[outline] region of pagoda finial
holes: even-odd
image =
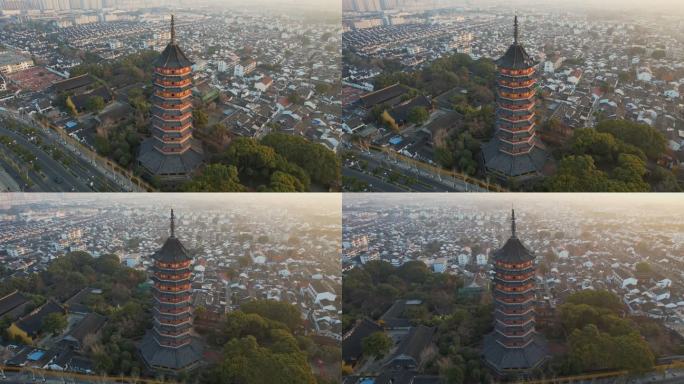
[[[171,14],[171,43],[174,44],[175,42],[175,29],[174,16],[175,15]]]
[[[175,218],[173,209],[171,209],[170,224],[170,233],[171,237],[175,237]]]
[[[512,237],[516,238],[516,225],[515,212],[513,208],[512,207],[511,225]]]
[[[519,35],[519,27],[517,13],[514,18],[514,43],[516,44],[518,43]]]

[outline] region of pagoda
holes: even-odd
[[[516,227],[515,214],[512,210],[511,228],[512,234],[504,246],[495,252],[493,256],[494,275],[493,284],[494,314],[494,331],[484,337],[483,357],[486,363],[498,377],[528,377],[532,370],[539,367],[548,360],[547,344],[543,336],[535,331],[535,280],[536,270],[534,262],[535,256],[529,252],[516,235]]]
[[[174,18],[172,14],[171,19],[171,35],[169,43],[154,64],[153,84],[154,90],[151,101],[152,109],[151,137],[145,140],[141,144],[138,162],[148,175],[159,178],[162,183],[170,183],[186,181],[203,161],[203,152],[200,143],[193,138],[192,109],[192,67],[193,63],[187,58],[175,41],[175,31]]]
[[[497,81],[497,102],[494,139],[483,145],[483,153],[486,172],[502,180],[518,180],[523,181],[535,178],[541,175],[544,166],[549,158],[547,150],[536,133],[535,127],[536,89],[537,81],[535,68],[538,63],[529,56],[525,49],[519,42],[519,29],[517,16],[514,18],[514,42],[502,57],[495,62],[498,68]]]
[[[140,346],[140,353],[147,366],[154,371],[175,375],[183,371],[190,370],[200,365],[202,360],[203,346],[199,339],[193,334],[193,313],[191,305],[192,298],[191,291],[191,258],[182,244],[175,236],[175,220],[173,210],[171,210],[170,236],[161,248],[152,256],[154,263],[152,268],[153,294],[154,298],[153,309],[153,328],[146,333]]]

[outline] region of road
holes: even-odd
[[[483,188],[449,176],[443,176],[423,168],[419,168],[396,157],[392,158],[383,153],[370,151],[353,151],[356,160],[363,160],[367,165],[363,171],[359,166],[357,161],[354,165],[345,165],[343,171],[344,176],[353,177],[373,185],[373,189],[379,192],[400,192],[404,191],[419,192],[487,192]],[[409,185],[402,180],[392,184],[384,173],[376,176],[371,173],[376,168],[384,169],[404,176],[414,181]]]
[[[7,148],[0,146],[3,153],[22,169],[22,173],[33,182],[33,186],[29,188],[14,169],[0,159],[0,164],[8,175],[24,190],[47,192],[60,192],[77,191],[81,192],[92,191],[110,192],[131,190],[119,176],[98,166],[67,143],[63,142],[59,136],[40,126],[31,120],[26,119],[17,114],[7,110],[2,110],[4,116],[27,126],[32,126],[39,133],[33,138],[26,137],[22,134],[7,127],[0,126],[0,135],[9,137],[20,146],[28,150],[37,160],[43,175],[31,170],[31,166]],[[47,145],[60,150],[69,163],[68,167],[56,159],[35,143],[36,136],[43,145]]]

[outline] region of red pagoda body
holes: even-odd
[[[497,93],[496,128],[494,139],[483,146],[483,153],[487,172],[502,180],[512,179],[525,180],[540,176],[548,158],[547,151],[536,133],[535,126],[536,91],[537,80],[535,68],[537,64],[527,53],[524,48],[518,41],[518,23],[516,15],[515,22],[514,42],[507,51],[496,63],[498,68],[497,81]]]
[[[154,65],[152,107],[151,137],[141,144],[139,163],[151,176],[156,176],[163,182],[182,181],[189,178],[196,168],[202,163],[203,157],[201,146],[197,141],[193,139],[192,106],[192,67],[193,63],[187,58],[175,41],[175,31],[173,15],[171,21],[171,40]]]
[[[202,362],[202,345],[193,332],[193,319],[191,285],[191,260],[182,244],[175,236],[175,223],[172,209],[171,214],[171,236],[167,239],[162,248],[153,255],[154,265],[152,269],[153,293],[154,298],[153,311],[154,320],[152,329],[145,336],[140,348],[141,355],[149,367],[157,371],[169,371],[173,373],[194,368]]]
[[[494,274],[493,285],[494,311],[494,331],[485,337],[483,355],[488,366],[500,377],[527,377],[531,371],[544,363],[548,358],[546,342],[535,330],[535,282],[536,268],[534,264],[535,257],[529,252],[517,237],[515,225],[515,214],[513,210],[512,215],[512,235],[502,248],[496,251],[493,257]]]

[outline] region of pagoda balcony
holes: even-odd
[[[155,332],[161,335],[166,334],[171,334],[169,335],[187,333],[191,331],[193,325],[191,321],[186,322],[182,324],[176,325],[163,325],[159,323],[155,318],[153,328]]]
[[[523,275],[531,273],[535,273],[535,271],[534,266],[529,266],[525,268],[518,269],[514,269],[504,268],[497,266],[493,267],[497,275]]]
[[[516,272],[519,271],[527,269],[531,267],[533,267],[533,265],[532,261],[528,261],[521,263],[508,263],[500,261],[495,261],[494,266],[499,268],[503,270],[508,270]]]
[[[500,148],[499,150],[502,152],[512,156],[518,156],[528,154],[531,152],[534,147],[533,145],[529,146],[522,147],[516,148],[517,147],[510,148]]]
[[[182,108],[173,109],[164,109],[153,105],[152,110],[152,116],[169,116],[175,118],[177,118],[181,116],[188,115],[192,118],[192,109],[190,106]]]
[[[154,114],[153,117],[165,122],[177,122],[179,123],[185,120],[191,119],[192,117],[192,113],[187,113],[180,115],[162,114],[160,115]]]
[[[154,309],[158,314],[163,315],[171,315],[186,314],[184,313],[191,314],[191,311],[192,312],[189,306],[184,306],[186,307],[170,308],[162,310],[160,308],[156,307]]]
[[[163,281],[173,281],[186,280],[191,278],[192,274],[189,272],[178,274],[172,274],[155,272],[154,275],[158,280]]]
[[[163,154],[168,155],[173,155],[185,153],[189,148],[189,146],[177,147],[172,147],[165,146],[161,147],[156,147],[154,148]]]
[[[161,285],[172,286],[177,286],[181,285],[190,284],[190,279],[186,278],[175,280],[167,280],[161,279],[155,276],[152,276],[152,278],[153,282]]]
[[[533,338],[531,338],[526,340],[512,339],[507,339],[497,340],[497,342],[505,348],[510,349],[518,349],[523,348],[530,344],[533,340]]]
[[[509,104],[501,102],[497,104],[497,108],[501,109],[503,111],[511,112],[517,114],[528,112],[533,112],[536,106],[536,103],[525,103]]]
[[[164,135],[163,137],[159,137],[155,136],[156,139],[164,146],[173,147],[177,147],[181,148],[189,146],[189,141],[192,137],[192,135],[188,134],[181,137],[176,137],[168,135]]]
[[[497,76],[497,83],[501,86],[514,89],[521,88],[528,88],[533,87],[537,84],[537,80],[533,78],[527,79],[516,78],[513,80],[510,78],[501,77]]]
[[[177,285],[179,286],[169,285],[164,285],[156,283],[154,285],[155,287],[159,292],[170,293],[187,292],[191,290],[191,284]]]
[[[533,143],[535,139],[535,135],[529,135],[525,137],[506,137],[499,136],[499,139],[504,142],[512,146],[518,146],[522,144],[531,145],[533,145]]]
[[[533,326],[528,329],[524,331],[518,331],[506,332],[499,329],[495,328],[495,331],[506,338],[511,338],[522,339],[526,338],[530,336],[534,333],[535,329],[534,326]]]
[[[191,325],[192,318],[190,317],[186,317],[188,318],[176,319],[166,319],[154,318],[154,322],[162,326],[171,327],[176,327],[184,325]],[[162,333],[164,332],[159,332]]]
[[[536,94],[534,91],[522,92],[513,92],[499,91],[498,94],[501,99],[508,100],[518,101],[519,100],[523,100],[527,101],[532,99]]]
[[[182,99],[188,97],[192,95],[192,91],[190,90],[185,90],[177,92],[169,92],[162,90],[156,90],[154,94],[159,97],[163,98],[164,99]]]
[[[495,313],[495,321],[503,324],[509,326],[520,325],[524,325],[530,321],[534,321],[534,313],[529,313],[526,315],[513,315],[505,316],[499,313]]]
[[[497,112],[496,115],[498,119],[512,124],[517,124],[523,122],[532,123],[534,120],[535,114],[527,111],[522,111],[527,113],[521,114],[510,114],[502,112]]]
[[[507,294],[516,295],[525,294],[529,292],[534,290],[535,288],[534,284],[530,283],[529,284],[520,286],[509,286],[501,284],[495,284],[495,288],[501,292]]]
[[[512,130],[504,128],[499,128],[496,133],[496,137],[501,139],[509,143],[515,141],[514,138],[519,137],[529,137],[534,135],[536,131],[531,126],[527,129],[520,129]]]
[[[530,76],[535,74],[535,68],[533,67],[528,68],[524,69],[512,69],[501,67],[500,66],[499,71],[498,70],[499,74],[500,75],[508,77],[519,77]]]
[[[153,128],[157,129],[163,132],[174,131],[182,131],[192,127],[192,122],[188,122],[188,123],[181,125],[157,125],[153,124]],[[171,124],[175,124],[173,123],[168,123]]]
[[[153,269],[155,273],[169,273],[173,274],[182,273],[191,273],[191,272],[190,268],[182,268],[178,269],[174,268],[162,268],[155,266]]]
[[[164,297],[163,295],[159,296],[154,295],[154,297],[157,302],[164,304],[180,305],[184,304],[192,302],[191,301],[191,295],[181,296],[172,295]]]
[[[503,131],[508,132],[513,135],[520,133],[525,133],[523,132],[531,133],[536,125],[536,123],[528,123],[520,122],[516,124],[511,124],[498,122],[496,125],[496,129]]]
[[[192,68],[190,67],[176,68],[170,69],[172,68],[156,67],[154,70],[156,73],[168,76],[169,75],[175,76],[184,75],[188,74],[192,72]]]
[[[504,334],[509,333],[524,333],[535,328],[535,322],[532,320],[528,320],[523,324],[505,324],[497,320],[494,327]]]
[[[180,74],[166,74],[154,71],[153,74],[153,79],[156,80],[175,81],[179,81],[189,79],[193,80],[193,76],[192,72],[188,73]]]
[[[190,311],[186,311],[178,314],[154,314],[156,315],[154,317],[158,320],[162,322],[183,322],[192,319],[192,315]]]
[[[192,83],[192,80],[188,78],[189,79],[177,80],[178,79],[171,80],[159,78],[155,79],[154,84],[157,85],[164,87],[184,87],[190,85],[191,87]]]
[[[495,312],[497,312],[505,316],[523,316],[531,314],[534,314],[535,311],[533,306],[530,306],[530,307],[524,310],[510,310],[506,311],[502,309],[498,308],[495,308]]]
[[[178,269],[189,269],[191,262],[190,260],[187,261],[175,263],[168,263],[157,261],[155,261],[154,266],[154,267],[158,268],[171,269],[173,270]]]
[[[153,107],[153,111],[155,108],[162,111],[166,111],[183,112],[192,108],[192,104],[188,102],[184,102],[186,103],[176,103],[178,104],[166,103],[154,104]]]
[[[188,339],[183,339],[176,342],[171,340],[158,341],[158,345],[169,348],[178,348],[182,347],[191,343],[191,338],[186,338]]]
[[[494,280],[504,283],[513,284],[522,284],[532,279],[535,277],[535,273],[530,273],[521,275],[515,274],[516,275],[505,274],[497,274],[494,276]]]
[[[497,87],[500,93],[508,93],[513,94],[524,93],[533,92],[535,88],[529,87],[516,87],[518,88],[507,87],[500,85]]]
[[[173,327],[170,327],[170,328],[161,332],[157,329],[154,329],[156,334],[161,337],[165,337],[174,338],[184,337],[190,334],[190,333],[189,329],[181,329]]]
[[[524,297],[526,296],[520,297],[511,297],[507,294],[505,295],[497,294],[495,290],[495,300],[499,302],[504,304],[519,305],[531,303],[535,300],[534,296]]]
[[[174,291],[162,290],[156,288],[158,287],[154,286],[153,287],[156,293],[159,297],[163,297],[164,295],[168,295],[164,297],[164,298],[175,295],[187,295],[191,293],[188,291],[181,291],[183,290],[178,291]]]
[[[158,85],[155,85],[155,89],[159,92],[174,93],[180,93],[185,92],[189,90],[191,91],[192,86],[178,87],[162,87]]]

